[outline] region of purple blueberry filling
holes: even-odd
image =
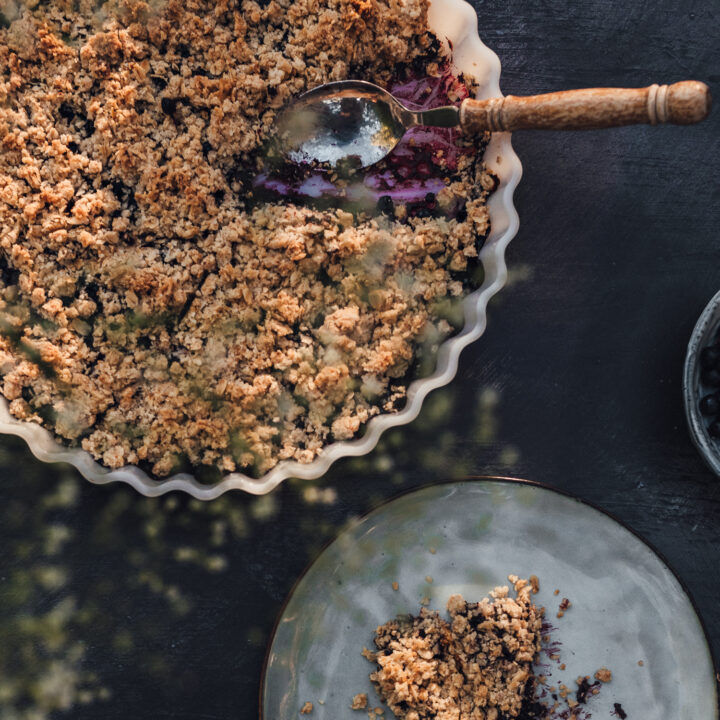
[[[457,173],[461,156],[472,156],[478,149],[464,141],[460,132],[452,128],[412,127],[386,158],[375,165],[352,173],[349,177],[340,177],[332,170],[312,165],[273,164],[255,177],[253,184],[255,193],[267,201],[290,200],[301,204],[337,206],[338,202],[358,211],[376,211],[393,216],[395,206],[402,204],[406,207],[408,216],[430,216],[438,213],[436,196]],[[429,109],[445,105],[458,104],[470,94],[462,79],[455,76],[449,63],[444,63],[435,77],[417,77],[393,83],[389,89],[395,97],[412,109]],[[458,202],[445,210],[446,216],[455,217],[462,208]]]

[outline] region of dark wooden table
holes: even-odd
[[[719,112],[702,126],[689,128],[636,128],[579,134],[523,133],[513,140],[526,172],[515,197],[522,226],[508,253],[512,283],[491,303],[488,331],[462,358],[456,382],[431,397],[417,423],[386,435],[377,450],[366,458],[339,462],[320,484],[287,483],[269,497],[226,496],[208,505],[178,495],[150,501],[123,487],[94,487],[67,468],[37,463],[21,442],[3,437],[0,448],[0,716],[11,719],[141,720],[254,718],[263,657],[274,620],[296,577],[345,522],[402,489],[469,474],[503,474],[549,483],[599,505],[633,528],[663,553],[694,596],[715,654],[720,656],[720,485],[691,446],[683,413],[680,383],[685,347],[698,314],[720,286]],[[483,40],[502,57],[504,93],[523,94],[596,85],[636,86],[694,78],[716,85],[720,77],[720,6],[713,0],[628,0],[475,0]]]

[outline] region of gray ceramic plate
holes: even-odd
[[[562,644],[563,673],[554,665],[551,679],[574,688],[574,679],[606,665],[615,677],[588,706],[594,718],[609,717],[618,701],[632,720],[718,720],[718,704],[715,671],[705,634],[692,604],[675,575],[648,545],[606,514],[574,498],[531,483],[501,479],[486,479],[434,486],[407,494],[382,506],[341,534],[320,556],[298,583],[280,617],[268,654],[260,696],[263,720],[294,720],[307,700],[314,704],[311,720],[338,720],[367,717],[349,709],[353,694],[366,691],[373,707],[380,703],[367,677],[373,666],[360,656],[363,646],[372,647],[374,627],[399,614],[419,611],[419,601],[427,595],[431,608],[443,610],[449,595],[457,592],[477,601],[512,573],[525,577],[536,573],[542,585],[536,601],[549,609],[549,618],[557,628],[551,636]],[[568,597],[573,604],[561,620],[554,619],[560,597]]]

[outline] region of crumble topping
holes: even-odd
[[[611,682],[612,678],[612,672],[606,668],[603,667],[596,671],[594,675],[595,679],[603,683],[607,683]]]
[[[437,211],[409,213],[403,205],[376,213],[261,199],[253,186],[279,110],[295,95],[323,82],[357,76],[387,87],[400,67],[437,77],[443,58],[427,26],[427,0],[272,0],[264,4],[248,0],[53,0],[21,6],[11,2],[0,23],[0,389],[14,417],[44,425],[66,444],[81,446],[110,469],[136,463],[158,476],[201,467],[260,475],[285,458],[310,463],[329,442],[355,437],[373,415],[397,410],[404,403],[407,383],[425,347],[429,352],[462,324],[461,300],[468,288],[468,272],[490,227],[485,202],[496,182],[475,156],[487,138],[463,141],[469,149],[447,173],[445,187],[429,202]]]
[[[603,666],[594,673],[594,683],[590,675],[578,676],[575,681],[576,688],[551,680],[554,663],[564,672],[566,665],[560,661],[561,642],[550,635],[556,629],[545,617],[545,608],[537,608],[531,596],[539,591],[539,579],[534,574],[527,580],[509,575],[516,597],[511,597],[509,587],[497,587],[479,603],[468,603],[459,595],[452,596],[447,603],[449,620],[442,619],[438,613],[421,606],[419,616],[403,615],[376,628],[374,652],[363,647],[362,656],[377,667],[369,676],[381,700],[402,720],[589,720],[592,713],[587,708],[589,701],[599,695],[602,685],[612,681],[612,672]]]
[[[487,720],[518,717],[532,692],[533,681],[532,664],[540,651],[541,641],[542,612],[531,601],[532,584],[511,574],[508,578],[513,585],[516,596],[512,597],[507,586],[495,588],[489,596],[478,603],[468,603],[459,595],[451,596],[447,605],[450,620],[446,621],[436,612],[422,608],[418,617],[406,616],[377,627],[375,641],[377,653],[364,655],[377,664],[377,670],[370,676],[381,698],[397,717],[410,720]]]

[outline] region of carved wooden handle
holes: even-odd
[[[484,100],[464,99],[460,109],[460,124],[464,132],[472,134],[488,131],[511,131],[523,129],[593,129],[644,123],[655,124],[660,123],[691,124],[699,122],[708,116],[711,104],[710,92],[706,84],[696,81],[685,81],[673,84],[634,89],[614,88],[599,88],[575,90],[523,97],[509,96]]]

